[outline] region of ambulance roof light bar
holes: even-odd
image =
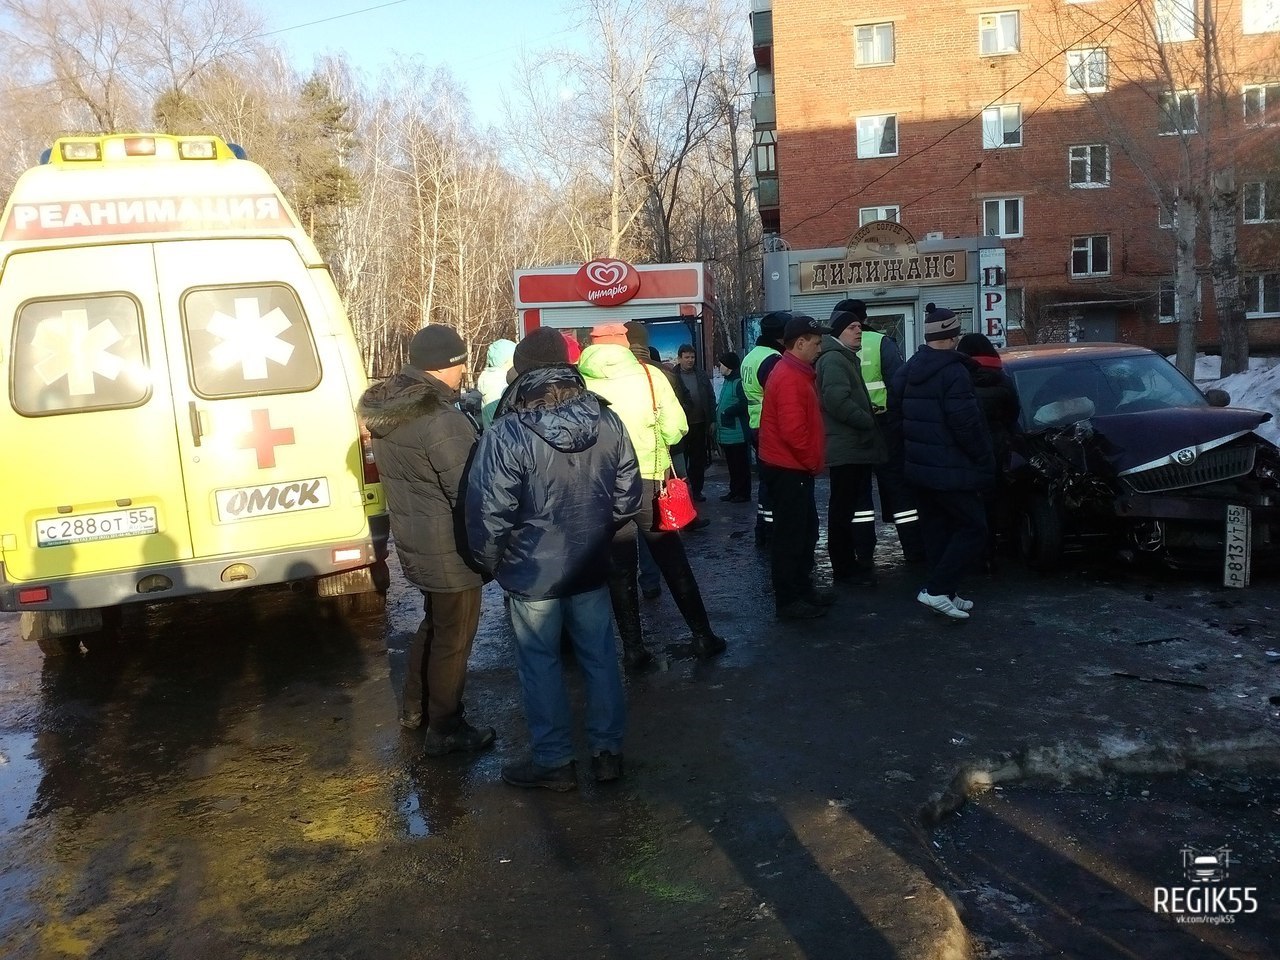
[[[175,136],[160,134],[112,134],[92,137],[85,136],[60,138],[52,148],[41,153],[40,164],[70,165],[119,161],[248,159],[240,145],[226,143],[214,136]]]

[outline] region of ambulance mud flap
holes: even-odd
[[[103,613],[99,608],[87,610],[65,610],[25,611],[20,616],[20,635],[24,640],[41,641],[55,638],[95,633],[104,629]]]
[[[317,577],[317,595],[323,598],[368,593],[385,593],[389,586],[389,576],[385,562],[380,561],[371,566],[329,575]]]

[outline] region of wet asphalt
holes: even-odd
[[[1280,777],[1271,748],[1280,730],[1279,582],[1261,577],[1249,591],[1229,591],[1204,580],[1082,562],[1049,579],[1029,575],[1012,564],[972,581],[973,621],[951,624],[915,604],[919,572],[902,564],[892,532],[882,533],[880,587],[845,589],[827,619],[799,626],[774,623],[766,564],[751,542],[752,506],[719,504],[713,474],[708,528],[685,537],[712,619],[731,647],[709,664],[680,658],[685,629],[667,595],[645,604],[646,627],[660,667],[630,680],[626,780],[609,788],[590,783],[582,748],[578,792],[523,792],[500,783],[499,766],[526,750],[508,627],[497,588],[488,587],[468,685],[468,715],[499,730],[496,749],[479,757],[422,758],[420,733],[399,728],[397,695],[421,599],[395,575],[385,614],[343,617],[306,595],[279,588],[131,610],[117,642],[93,644],[75,657],[49,660],[17,637],[16,618],[0,614],[0,957],[624,957],[1280,957]],[[1225,924],[1179,924],[1149,908],[1154,888],[1178,877],[1185,845],[1234,847],[1241,877],[1260,890],[1260,910]],[[1033,755],[1028,776],[977,797],[935,827],[918,814],[963,765]],[[1207,750],[1218,759],[1209,770],[1185,759]],[[1166,758],[1162,765],[1123,762],[1137,755]]]

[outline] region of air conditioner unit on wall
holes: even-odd
[[[924,239],[927,241],[943,240],[943,232],[939,231],[933,231],[926,234]]]

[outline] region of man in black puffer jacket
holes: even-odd
[[[487,748],[496,737],[492,728],[474,729],[464,718],[463,696],[467,664],[480,616],[482,577],[464,558],[466,548],[461,526],[460,488],[477,435],[475,423],[455,406],[467,355],[465,346],[453,328],[431,324],[413,336],[409,350],[409,363],[394,377],[365,391],[357,409],[370,432],[400,564],[405,577],[423,592],[425,616],[412,641],[400,722],[411,730],[421,725],[425,705],[429,728],[423,746],[429,756]]]
[[[513,785],[565,791],[577,787],[569,708],[561,660],[561,628],[566,626],[587,688],[586,728],[595,780],[606,783],[621,778],[625,707],[608,584],[614,532],[639,512],[643,488],[634,449],[622,422],[601,398],[587,390],[578,370],[564,363],[523,369],[507,394],[508,413],[501,410],[479,443],[466,494],[466,529],[475,561],[508,591],[523,700],[532,744],[531,758],[502,767],[503,780]]]
[[[917,597],[919,602],[952,619],[968,619],[973,602],[956,595],[956,585],[968,567],[981,561],[986,537],[985,511],[979,491],[993,483],[995,467],[991,441],[974,390],[970,371],[971,359],[954,351],[960,337],[960,322],[952,311],[937,307],[925,317],[925,343],[895,375],[890,384],[888,410],[893,434],[903,443],[905,479],[916,495],[929,567],[929,580]]]

